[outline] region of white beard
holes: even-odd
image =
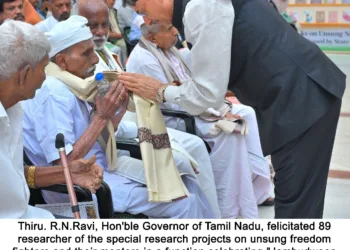
[[[108,35],[106,36],[93,36],[94,48],[96,50],[102,50],[105,46],[107,42],[108,36]],[[98,39],[105,40],[101,43],[96,43],[95,40],[100,40]]]

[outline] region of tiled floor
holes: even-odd
[[[336,136],[331,165],[331,170],[341,170],[350,171],[350,117],[340,117]],[[349,86],[350,88],[350,83]]]
[[[350,180],[346,180],[333,178],[329,178],[328,183],[325,203],[324,218],[328,219],[339,218],[345,218],[350,219]],[[259,207],[259,212],[260,218],[264,218],[269,219],[274,218],[274,207]]]
[[[343,100],[342,109],[342,115],[339,122],[333,153],[330,176],[335,176],[344,178],[345,179],[337,178],[329,178],[328,182],[325,205],[324,218],[350,218],[350,55],[337,54],[328,55],[341,69],[344,73],[348,75],[347,86]],[[261,218],[274,218],[274,211],[273,207],[260,207],[259,212]]]

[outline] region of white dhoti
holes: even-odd
[[[204,218],[209,219],[216,218],[208,201],[197,180],[189,160],[185,158],[182,154],[173,151],[174,158],[177,166],[181,173],[186,173],[181,177],[190,194],[188,197],[177,201],[166,203],[154,203],[148,202],[148,193],[146,185],[132,180],[122,176],[116,173],[104,172],[104,180],[108,185],[111,190],[113,202],[114,211],[122,213],[126,212],[132,214],[143,214],[151,218],[175,218],[198,219]],[[62,203],[69,202],[69,198],[68,195],[45,191],[43,193],[46,203]],[[139,164],[143,168],[142,161],[126,156],[122,156],[118,158],[118,166],[122,167]],[[96,196],[92,197],[96,200]]]
[[[207,150],[204,143],[202,139],[197,136],[193,135],[174,129],[168,128],[168,132],[170,140],[172,147],[176,145],[180,147],[184,150],[195,160],[198,165],[197,169],[200,174],[196,174],[197,179],[209,203],[216,218],[221,218],[216,191],[215,183],[212,166]],[[131,138],[136,137],[137,132],[137,128],[135,124],[135,119],[136,113],[126,112],[120,125],[124,125],[124,127],[119,126],[120,137]],[[175,161],[178,162],[180,157],[181,156],[187,158],[175,150],[173,150]],[[182,168],[177,164],[179,171]]]
[[[249,128],[249,134],[245,137],[248,151],[249,155],[249,159],[251,164],[253,176],[252,175],[255,195],[257,204],[261,204],[262,203],[271,196],[273,196],[273,186],[270,177],[270,173],[269,162],[267,158],[263,156],[259,133],[258,125],[254,109],[248,106],[240,104],[234,104],[230,113],[239,115],[247,121]]]
[[[212,150],[210,155],[215,181],[218,200],[222,218],[235,218],[239,217],[248,218],[258,218],[258,210],[257,205],[268,199],[271,186],[268,161],[263,157],[257,123],[254,110],[250,107],[243,105],[233,105],[231,112],[239,115],[248,122],[249,134],[245,136],[236,134],[227,134],[222,132],[215,136],[211,135],[209,131],[213,124],[196,117],[196,127],[198,136],[199,136],[208,142]],[[166,118],[168,127],[184,130],[184,126],[183,121],[176,118]]]
[[[180,143],[178,144],[196,161],[198,165],[197,169],[199,173],[196,176],[202,189],[208,200],[214,213],[216,218],[221,218],[221,213],[219,208],[217,195],[215,182],[214,178],[212,165],[210,159],[207,149],[202,139],[197,136],[192,135],[175,129],[168,128],[168,133],[172,144],[172,146],[174,142]]]
[[[190,194],[188,197],[180,200],[168,203],[152,203],[148,202],[148,194],[147,187],[140,183],[131,180],[114,173],[104,172],[104,179],[111,189],[113,200],[114,210],[118,212],[127,212],[133,214],[144,214],[152,218],[186,218],[190,219],[201,218],[215,218],[207,199],[200,187],[198,182],[194,176],[195,174],[189,161],[184,156],[177,152],[173,152],[175,161],[180,172],[185,172],[186,174],[181,176]],[[124,156],[118,158],[118,165],[131,164],[142,164],[142,161],[128,157]]]

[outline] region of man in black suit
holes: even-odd
[[[275,172],[275,214],[276,218],[321,218],[323,214],[324,201],[328,174],[342,99],[345,88],[345,76],[329,58],[313,43],[299,35],[266,0],[192,0],[188,5],[186,0],[124,0],[136,10],[154,19],[173,20],[173,25],[182,31],[182,18],[185,7],[184,24],[196,24],[195,27],[185,27],[185,35],[193,40],[192,60],[196,71],[200,72],[191,83],[165,88],[163,84],[148,77],[132,74],[123,74],[120,79],[128,89],[141,96],[160,101],[168,101],[176,103],[192,114],[196,114],[222,100],[224,89],[233,91],[241,102],[254,108],[258,118],[262,147],[265,155],[271,154]],[[227,71],[224,64],[212,65],[210,70],[207,61],[199,60],[207,50],[217,54],[223,50],[227,51],[227,46],[217,46],[222,40],[226,42],[232,39],[230,52],[231,66]],[[217,75],[218,80],[223,73],[229,75],[228,82],[209,81],[208,70]],[[220,11],[226,11],[228,7],[215,10],[215,6],[224,5],[232,1],[233,10],[230,15],[220,15]],[[210,34],[213,38],[204,49],[202,39],[207,38],[205,32],[214,25],[218,28]],[[219,25],[234,16],[234,26]],[[208,11],[204,15],[196,10],[201,8]],[[212,15],[212,19],[206,19],[206,15]],[[221,60],[227,59],[224,52]],[[197,95],[191,99],[193,93]],[[202,66],[206,71],[200,70]],[[217,55],[213,55],[208,61]],[[176,94],[170,94],[170,90]],[[206,22],[202,24],[197,21]]]

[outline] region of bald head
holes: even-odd
[[[105,45],[107,41],[109,33],[109,10],[107,6],[103,0],[80,0],[76,5],[73,13],[78,15],[83,16],[89,21],[87,25],[90,29],[93,35],[93,39],[95,46],[95,50],[101,50]]]
[[[102,0],[80,0],[77,4],[77,9],[78,13],[76,13],[89,19],[88,16],[92,16],[104,12],[105,15],[108,16],[108,8],[104,1]]]

